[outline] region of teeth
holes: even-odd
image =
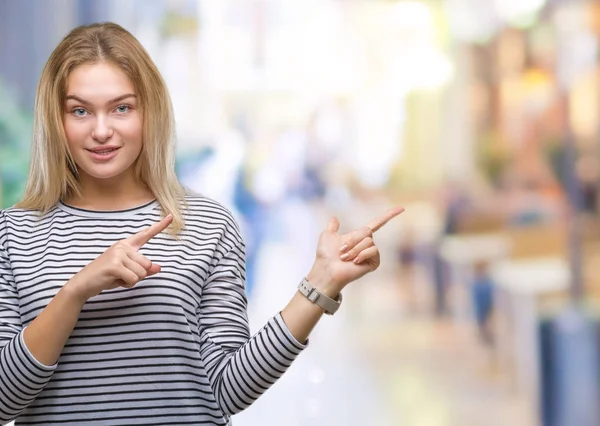
[[[106,154],[111,152],[115,150],[113,149],[108,149],[110,150],[95,151],[95,153],[100,154]]]

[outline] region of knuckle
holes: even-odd
[[[123,250],[126,245],[125,241],[123,240],[119,240],[121,241],[116,242],[113,247],[117,250]]]
[[[128,245],[125,243],[118,242],[117,245],[114,246],[114,252],[120,256],[126,256],[129,251],[130,250]]]

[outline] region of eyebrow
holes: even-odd
[[[108,101],[107,104],[108,105],[116,103],[128,98],[136,98],[136,95],[131,93],[126,93],[128,94],[121,95]],[[66,96],[65,100],[75,100],[81,103],[86,105],[90,105],[91,103],[75,95],[69,95],[67,96]]]

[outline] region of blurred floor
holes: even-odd
[[[475,331],[468,323],[452,324],[449,320],[439,321],[423,318],[405,318],[395,322],[389,321],[375,324],[363,323],[360,327],[359,339],[363,344],[363,350],[370,364],[376,367],[377,382],[385,394],[386,404],[396,425],[415,426],[532,426],[533,422],[528,417],[527,408],[514,392],[509,380],[496,370],[492,352],[483,348],[475,339]],[[380,291],[393,293],[388,285],[382,284]]]

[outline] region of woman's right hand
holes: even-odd
[[[101,255],[86,266],[66,284],[75,294],[82,303],[106,290],[120,287],[131,288],[145,278],[160,273],[160,266],[139,253],[139,249],[145,244],[168,227],[173,219],[169,214],[159,222],[123,240],[117,242],[110,247]]]

